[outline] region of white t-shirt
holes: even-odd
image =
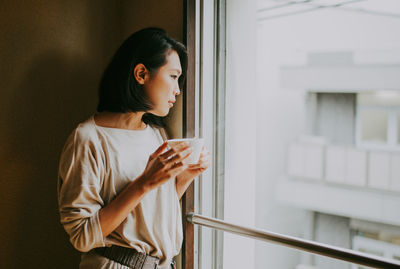
[[[183,237],[181,211],[174,178],[157,188],[147,193],[136,207],[118,227],[107,237],[103,239],[98,213],[100,209],[112,201],[129,183],[137,178],[144,171],[149,157],[163,142],[160,131],[148,124],[145,130],[129,130],[114,128],[101,127],[95,124],[93,115],[76,128],[68,138],[63,150],[60,160],[58,182],[58,199],[61,222],[70,237],[70,241],[76,249],[82,252],[81,268],[127,268],[94,253],[93,248],[114,245],[132,248],[144,253],[160,258],[160,268],[168,267],[171,259],[179,253]]]

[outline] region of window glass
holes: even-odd
[[[384,143],[388,142],[387,141],[388,114],[386,111],[374,110],[361,110],[360,114],[361,126],[361,138],[363,142]]]
[[[223,153],[224,159],[215,164],[224,168],[223,173],[214,172],[218,181],[222,178],[223,186],[218,193],[223,193],[223,203],[215,203],[213,208],[222,208],[224,220],[244,226],[253,227],[346,248],[352,247],[353,237],[351,218],[358,219],[368,207],[369,220],[382,221],[382,210],[388,213],[392,209],[384,205],[373,211],[377,195],[384,201],[386,193],[369,186],[370,171],[382,174],[388,166],[385,153],[378,156],[374,167],[369,167],[369,152],[376,151],[395,150],[394,145],[400,137],[396,132],[400,102],[398,73],[400,64],[400,36],[395,34],[400,30],[400,20],[393,19],[393,13],[400,10],[400,1],[389,3],[385,0],[341,1],[312,0],[308,1],[278,0],[226,1],[226,27],[216,32],[227,42],[218,43],[216,55],[224,55],[226,61],[214,60],[226,66],[216,65],[217,75],[224,73],[226,78],[219,77],[216,82],[222,81],[225,87],[213,90],[214,95],[221,97],[208,104],[216,104],[215,112],[224,111],[223,119],[215,117],[215,127],[212,131],[223,130]],[[222,257],[222,265],[214,268],[352,268],[329,258],[318,258],[286,248],[224,233],[221,245],[211,245],[215,253],[207,257]],[[335,182],[326,178],[328,169],[334,170]],[[345,206],[362,197],[366,200],[351,207]],[[360,227],[367,225],[360,219]],[[204,30],[208,37],[210,31]],[[210,110],[210,105],[203,108]]]

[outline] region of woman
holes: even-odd
[[[104,72],[100,85],[97,113],[79,125],[68,138],[63,150],[60,161],[58,183],[58,199],[61,222],[69,236],[74,247],[82,253],[80,268],[170,268],[173,264],[173,257],[179,253],[183,238],[181,213],[179,201],[192,180],[210,166],[210,153],[203,147],[199,162],[193,165],[186,164],[185,160],[190,154],[191,150],[185,142],[174,149],[167,149],[167,143],[163,141],[163,126],[162,117],[166,116],[173,104],[185,77],[187,61],[187,54],[184,46],[167,35],[164,30],[157,28],[146,28],[135,33],[125,40],[114,56]]]

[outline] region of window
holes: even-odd
[[[253,1],[217,0],[213,1],[200,1],[199,52],[198,58],[199,74],[199,110],[200,133],[212,147],[213,168],[196,182],[196,212],[236,223],[350,248],[353,237],[350,221],[355,218],[400,226],[400,218],[391,213],[394,205],[400,206],[398,195],[393,190],[395,179],[398,155],[382,153],[372,155],[373,163],[369,168],[369,150],[396,151],[400,138],[400,102],[396,102],[400,87],[398,76],[400,69],[400,40],[396,34],[400,29],[400,6],[398,2],[370,0],[360,1],[336,1],[329,3],[322,1],[259,0]],[[197,256],[195,268],[306,268],[303,266],[350,268],[349,264],[328,259],[196,226],[196,244]],[[380,175],[370,181],[367,176]],[[353,200],[362,201],[358,207]],[[298,178],[290,174],[302,173]]]
[[[368,143],[387,144],[388,115],[388,111],[373,109],[360,109],[361,133],[361,142]]]
[[[399,135],[399,125],[400,101],[400,93],[392,92],[378,91],[375,93],[359,93],[357,97],[357,102],[356,125],[357,123],[356,138],[357,146],[366,149],[376,149],[393,151],[400,150]]]

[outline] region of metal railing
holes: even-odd
[[[264,230],[251,228],[242,226],[217,219],[203,216],[192,212],[186,215],[187,221],[191,223],[244,236],[277,244],[324,256],[374,268],[383,268],[388,269],[395,268],[400,269],[400,263],[394,260],[384,258],[374,255],[367,254],[349,249],[337,247],[312,241],[266,231]]]

